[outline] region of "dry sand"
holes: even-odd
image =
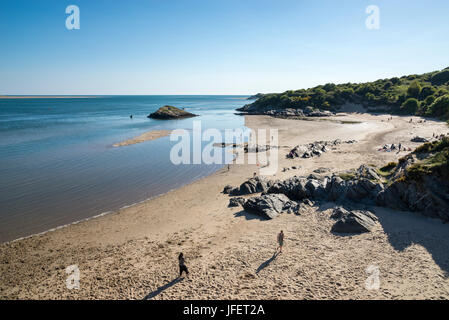
[[[373,207],[381,225],[374,232],[355,236],[338,236],[331,233],[330,203],[304,210],[301,216],[284,214],[273,220],[265,221],[238,208],[227,208],[229,197],[220,192],[226,184],[238,186],[258,168],[254,165],[231,165],[230,172],[225,168],[206,178],[159,197],[111,214],[30,238],[0,245],[0,298],[41,299],[291,299],[449,299],[449,225],[411,213]],[[280,167],[302,166],[300,170],[292,170],[277,174],[276,178],[285,178],[297,174],[307,174],[319,167],[329,168],[332,172],[354,168],[366,163],[380,165],[397,159],[405,154],[377,152],[384,143],[401,143],[406,146],[416,147],[409,139],[416,134],[431,138],[433,133],[447,133],[449,129],[444,123],[431,121],[420,124],[407,122],[410,118],[394,117],[394,121],[385,121],[389,117],[360,114],[352,114],[334,117],[339,120],[363,122],[358,124],[345,124],[327,121],[305,121],[277,119],[263,116],[246,116],[247,127],[256,128],[279,128],[280,148],[279,153]],[[285,155],[295,145],[321,140],[356,139],[359,143],[352,145],[342,145],[318,158],[306,159],[285,159]],[[366,269],[370,264],[380,268],[380,290],[365,290]],[[76,264],[80,270],[80,290],[67,289],[65,267]],[[191,274],[186,278],[177,279],[178,268],[176,256],[183,251]],[[285,233],[286,246],[283,253],[274,257],[276,235],[282,229]]]
[[[138,136],[119,143],[115,143],[113,146],[115,147],[126,146],[153,140],[170,135],[171,131],[169,130],[154,130],[152,131],[146,132],[141,135]]]

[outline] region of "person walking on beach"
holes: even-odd
[[[278,248],[280,253],[282,253],[282,249],[284,244],[284,234],[282,230],[281,230],[279,234],[278,235],[277,239],[279,246]]]
[[[189,272],[185,264],[185,260],[183,254],[184,253],[180,253],[178,257],[179,262],[179,266],[180,272],[179,277],[181,277],[183,272],[185,272],[187,276],[188,274],[189,276]]]

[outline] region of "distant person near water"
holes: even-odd
[[[188,274],[189,276],[189,272],[185,264],[185,260],[183,254],[184,253],[180,253],[178,257],[179,262],[179,266],[180,272],[179,277],[181,277],[183,272],[185,272],[187,276]]]
[[[284,234],[282,230],[281,231],[278,235],[277,240],[279,245],[278,250],[279,248],[280,253],[282,253],[282,249],[284,244]]]

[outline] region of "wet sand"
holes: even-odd
[[[112,146],[117,147],[126,146],[153,140],[170,135],[171,131],[169,130],[154,130],[152,131],[146,132],[141,135],[138,136],[119,143],[116,143]]]

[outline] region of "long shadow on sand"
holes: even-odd
[[[374,210],[384,231],[387,235],[390,243],[397,251],[402,251],[414,244],[422,245],[431,255],[436,264],[444,271],[446,277],[449,277],[449,224],[443,224],[441,220],[427,218],[416,213],[396,211],[389,209],[376,207]]]
[[[143,300],[147,300],[151,299],[155,297],[167,289],[183,281],[184,279],[185,278],[177,277],[168,283],[154,291],[148,294]]]
[[[260,274],[258,273],[267,267],[278,257],[279,253],[277,252],[275,252],[272,257],[267,260],[260,265],[256,271],[256,274]]]
[[[431,219],[417,213],[393,210],[388,208],[359,205],[353,204],[350,208],[343,206],[347,209],[366,209],[370,210],[377,216],[382,227],[390,243],[396,251],[403,251],[413,244],[417,244],[425,248],[429,253],[434,261],[444,272],[446,277],[449,277],[449,224],[445,224],[441,221],[437,219]],[[319,210],[323,211],[336,205],[331,203],[327,203],[320,206]]]
[[[268,219],[262,217],[256,214],[251,213],[244,211],[246,210],[242,210],[240,211],[235,213],[234,216],[237,217],[245,217],[246,220],[253,220],[268,221]]]

